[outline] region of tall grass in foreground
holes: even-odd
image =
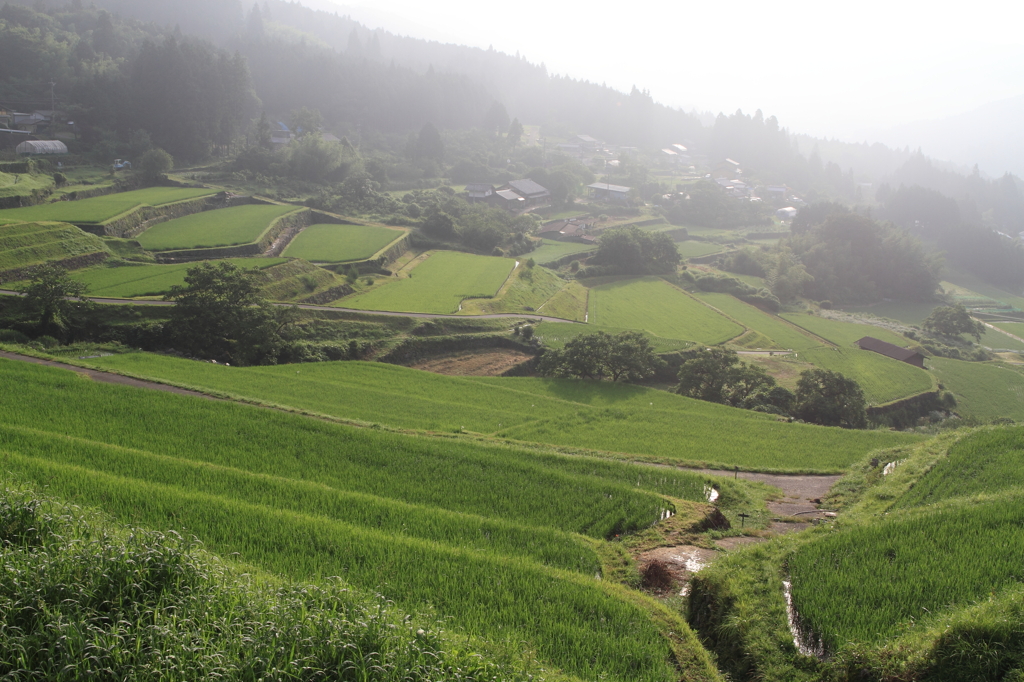
[[[328,679],[391,682],[450,680],[491,680],[529,679],[524,669],[493,663],[470,652],[466,642],[452,640],[435,627],[422,628],[381,598],[368,599],[340,586],[300,586],[243,573],[198,549],[197,543],[174,534],[115,527],[102,516],[31,493],[7,487],[0,489],[0,578],[0,675],[5,679],[41,679],[70,682],[84,679],[181,680],[213,679],[236,680]]]
[[[833,651],[850,642],[876,643],[912,627],[915,622],[982,600],[1024,580],[1024,499],[1019,494],[978,500],[964,500],[929,513],[904,514],[867,526],[841,530],[803,546],[790,560],[794,605],[806,629],[820,638],[826,649]]]
[[[608,678],[635,681],[673,680],[670,645],[645,609],[623,598],[621,589],[590,577],[546,568],[525,560],[487,556],[471,550],[453,548],[285,510],[98,473],[70,465],[58,465],[11,452],[4,464],[17,475],[46,486],[63,497],[98,506],[122,519],[152,527],[171,526],[196,535],[213,550],[294,580],[322,580],[337,576],[354,587],[376,591],[408,610],[431,610],[461,630],[512,646],[533,650],[547,663],[585,679]]]

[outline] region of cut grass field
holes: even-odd
[[[513,651],[531,650],[544,665],[583,679],[638,680],[719,679],[685,622],[654,601],[590,574],[592,541],[570,533],[600,538],[653,524],[670,503],[650,490],[673,490],[675,497],[703,499],[707,476],[616,463],[357,429],[257,408],[95,383],[70,372],[0,360],[1,439],[5,470],[68,499],[101,506],[121,520],[196,535],[209,549],[293,579],[341,581],[359,590],[373,591],[411,611],[428,609],[456,630],[482,636]],[[432,507],[431,512],[405,526],[402,511],[414,512],[409,505]]]
[[[642,330],[663,338],[687,340],[708,344],[722,343],[743,333],[743,328],[675,287],[656,276],[616,281],[591,287],[589,297],[589,323],[616,328]]]
[[[409,276],[388,283],[364,293],[348,297],[332,305],[365,310],[435,313],[443,314],[457,312],[460,304],[465,298],[486,298],[493,297],[508,277],[516,262],[510,259],[447,251],[436,251],[410,271]]]
[[[88,295],[103,297],[130,298],[148,296],[158,296],[168,293],[173,285],[183,285],[186,272],[190,267],[195,267],[196,263],[183,263],[166,265],[150,264],[127,265],[116,267],[100,267],[74,273],[72,278],[89,286]],[[240,259],[225,259],[241,268],[268,268],[286,262],[285,258],[238,258]]]
[[[1024,421],[1024,374],[1009,366],[999,363],[989,363],[969,362],[946,358],[934,357],[927,362],[941,384],[955,395],[958,402],[957,412],[984,420],[1005,418]]]
[[[89,254],[109,251],[104,242],[98,237],[66,223],[21,223],[0,226],[0,271],[24,268],[51,261],[56,261]]]
[[[524,254],[523,258],[532,258],[539,264],[543,264],[555,261],[571,254],[585,254],[596,250],[597,246],[578,243],[556,241],[547,239],[543,239],[540,246],[528,254]]]
[[[255,401],[262,401],[338,418],[411,429],[445,432],[470,432],[535,443],[606,451],[621,457],[677,463],[713,464],[765,470],[839,471],[874,448],[916,441],[920,437],[886,432],[863,432],[784,423],[771,416],[695,400],[649,388],[619,384],[552,379],[476,378],[448,377],[385,364],[356,362],[318,363],[299,366],[229,368],[159,355],[137,353],[90,359],[88,365]]]
[[[371,225],[354,225],[316,224],[307,227],[294,238],[282,255],[304,259],[311,262],[324,262],[331,263],[362,260],[367,259],[406,233],[404,231]]]
[[[157,187],[144,189],[107,195],[74,201],[60,202],[13,209],[0,210],[0,222],[55,221],[79,224],[97,224],[102,223],[141,205],[158,206],[214,194],[216,190]]]
[[[868,336],[903,347],[908,347],[911,342],[905,337],[878,326],[828,319],[824,317],[802,313],[782,313],[780,317],[838,346],[845,348],[853,347],[856,341],[863,337]]]
[[[728,294],[699,292],[694,294],[699,299],[716,308],[746,327],[760,333],[774,343],[770,346],[761,346],[765,348],[790,349],[798,351],[806,350],[821,345],[819,340],[810,336],[798,327],[775,315],[769,314]]]
[[[158,224],[139,235],[137,239],[144,248],[151,251],[208,248],[252,243],[258,240],[274,220],[282,216],[302,209],[292,206],[250,204],[197,213]]]

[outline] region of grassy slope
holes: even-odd
[[[182,263],[184,264],[161,265],[152,264],[94,268],[73,274],[73,279],[89,285],[89,294],[94,296],[125,297],[155,296],[165,294],[175,285],[183,285],[186,271],[196,263]],[[228,260],[243,268],[268,268],[287,261],[282,258],[241,258]]]
[[[715,676],[684,624],[615,586],[516,558],[508,559],[385,532],[372,521],[364,528],[288,509],[298,489],[289,483],[281,492],[291,502],[278,507],[279,496],[263,487],[258,503],[241,487],[223,478],[226,467],[256,475],[290,478],[464,512],[475,509],[516,522],[569,527],[603,535],[619,529],[626,515],[657,516],[664,502],[634,487],[650,473],[661,479],[692,480],[703,491],[701,477],[601,463],[592,472],[585,459],[548,456],[360,431],[288,415],[88,382],[71,373],[1,361],[6,466],[37,482],[46,481],[55,492],[102,505],[123,518],[188,528],[219,552],[238,552],[242,560],[293,577],[312,580],[338,574],[358,587],[377,590],[411,609],[431,605],[456,625],[501,641],[525,641],[548,663],[590,679],[607,673],[611,679],[669,680],[669,644],[649,614],[656,613],[678,634],[676,650],[686,654],[685,675],[707,680]],[[141,451],[153,466],[172,458],[177,469],[157,473],[165,482],[153,482],[151,468],[121,448]],[[181,473],[188,470],[212,487],[201,493]],[[329,492],[305,486],[305,494],[321,498]],[[36,439],[31,429],[49,429],[53,433]],[[216,472],[192,463],[216,464]]]
[[[622,280],[596,286],[590,289],[589,308],[589,322],[605,326],[647,331],[660,337],[690,340],[710,344],[721,343],[742,333],[742,328],[677,288],[656,277]]]
[[[1024,420],[1024,375],[1008,366],[997,363],[978,363],[937,357],[929,359],[929,365],[941,384],[956,396],[958,403],[957,412],[985,420],[1004,417],[1016,420]]]
[[[99,237],[85,232],[71,225],[60,223],[22,223],[9,225],[0,225],[0,271],[25,267],[53,260],[59,260],[92,253],[107,251],[107,247]]]
[[[43,221],[56,221],[89,224],[100,223],[141,205],[157,206],[193,198],[215,194],[214,190],[155,187],[145,189],[107,195],[68,202],[59,202],[14,209],[0,210],[0,222]]]
[[[915,439],[901,434],[857,432],[778,422],[771,417],[635,386],[548,379],[473,379],[441,376],[400,367],[373,363],[345,362],[257,368],[230,368],[149,354],[130,354],[89,360],[94,365],[161,380],[284,405],[328,415],[408,428],[447,431],[498,432],[513,439],[628,453],[636,457],[666,461],[703,461],[749,468],[827,470],[840,470],[869,450]],[[634,424],[646,423],[641,431]]]
[[[366,310],[390,310],[402,312],[455,313],[462,299],[494,296],[507,278],[514,265],[514,261],[509,259],[438,250],[411,271],[410,277],[387,283],[364,294],[359,294],[341,300],[336,305]]]
[[[402,236],[404,232],[383,227],[362,225],[315,224],[305,228],[289,245],[283,255],[303,259],[314,262],[341,262],[367,259],[389,244]]]
[[[157,251],[179,249],[208,248],[251,243],[257,240],[276,218],[301,209],[294,206],[263,205],[251,204],[198,213],[157,224],[139,236],[137,240],[146,250]]]
[[[854,313],[863,313],[882,318],[887,318],[896,320],[906,324],[919,326],[923,325],[924,321],[939,304],[935,302],[927,302],[919,303],[915,302],[883,301],[883,302],[862,306],[845,306],[842,310]]]

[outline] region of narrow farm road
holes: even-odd
[[[441,318],[446,319],[527,319],[538,322],[544,321],[577,324],[584,324],[575,321],[532,313],[493,313],[478,315],[443,314],[368,310],[317,305],[297,304],[298,309],[320,311],[336,311],[371,315],[433,319]],[[172,301],[124,299],[120,298],[96,297],[86,297],[86,300],[101,304],[118,305],[171,306],[176,304]],[[9,290],[0,289],[0,295],[21,296],[20,292]],[[291,307],[292,304],[282,303],[274,303],[282,307]]]

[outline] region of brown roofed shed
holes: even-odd
[[[871,337],[864,337],[856,341],[856,345],[862,349],[872,351],[903,362],[922,368],[924,368],[924,356],[914,350],[905,348]]]

